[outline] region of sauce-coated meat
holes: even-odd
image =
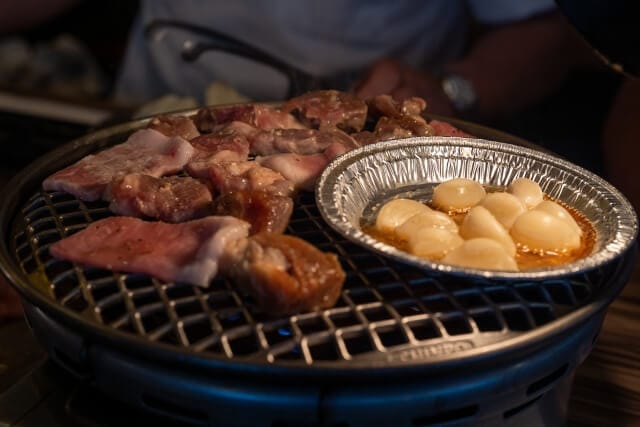
[[[241,239],[229,245],[220,265],[242,290],[252,296],[263,311],[272,315],[282,315],[332,307],[339,297],[346,276],[335,254],[322,252],[318,248],[299,238],[287,235],[268,233],[261,233],[246,239]]]

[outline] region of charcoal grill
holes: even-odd
[[[26,317],[34,333],[54,361],[88,383],[129,404],[191,425],[259,425],[275,427],[300,425],[355,426],[563,425],[573,371],[591,351],[608,305],[627,282],[634,263],[635,244],[596,270],[543,281],[529,280],[497,284],[488,280],[454,277],[398,263],[346,240],[324,223],[311,193],[300,194],[287,232],[337,254],[347,274],[345,287],[335,308],[274,319],[263,315],[229,282],[217,278],[208,289],[160,281],[142,274],[120,274],[53,259],[48,253],[49,244],[111,214],[104,202],[83,202],[67,194],[40,190],[43,178],[86,155],[122,141],[148,121],[141,120],[98,131],[67,144],[35,161],[7,185],[0,214],[3,236],[0,254],[2,271],[24,299]],[[482,138],[514,141],[510,136],[459,121],[453,124]]]

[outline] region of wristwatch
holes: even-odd
[[[477,99],[473,85],[470,81],[459,75],[454,73],[444,73],[441,77],[441,85],[443,91],[450,101],[453,107],[457,112],[462,113],[468,112],[475,106]]]

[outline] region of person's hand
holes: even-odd
[[[15,318],[22,315],[22,308],[19,296],[6,282],[4,278],[0,277],[0,321],[7,318]]]
[[[448,116],[454,116],[455,112],[443,91],[439,80],[430,74],[419,71],[404,63],[393,59],[382,59],[373,65],[366,76],[355,88],[355,94],[364,99],[383,94],[389,94],[399,101],[415,96],[424,98],[427,103],[427,112]]]

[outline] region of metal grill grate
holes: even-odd
[[[600,272],[598,280],[593,274],[561,280],[514,283],[499,285],[490,282],[461,280],[448,276],[435,276],[413,267],[396,263],[363,249],[333,232],[322,220],[311,193],[300,194],[287,232],[304,239],[323,250],[337,253],[347,274],[344,290],[336,306],[327,310],[280,318],[270,318],[256,311],[248,298],[237,293],[232,283],[220,278],[214,280],[208,289],[183,284],[165,283],[142,274],[120,274],[53,259],[47,251],[50,244],[85,227],[91,222],[111,215],[105,202],[86,203],[68,194],[38,192],[28,200],[14,226],[13,235],[17,260],[33,284],[57,303],[84,316],[87,320],[153,341],[157,341],[220,357],[275,363],[283,361],[307,364],[326,362],[351,362],[381,358],[388,360],[406,349],[428,346],[433,355],[443,355],[500,342],[548,323],[590,301],[608,273]]]

